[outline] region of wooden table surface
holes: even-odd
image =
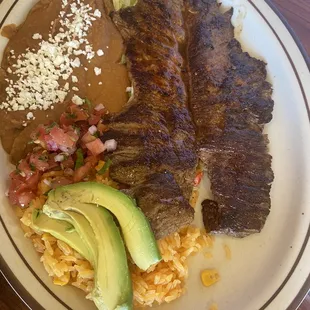
[[[288,21],[300,39],[309,55],[310,55],[310,0],[272,0],[277,6],[284,16]],[[0,274],[0,310],[24,310],[28,309],[19,299],[11,289],[5,281],[3,277]],[[308,297],[301,306],[299,310],[310,310],[310,297]]]

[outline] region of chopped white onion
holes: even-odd
[[[76,147],[69,148],[61,145],[59,147],[60,150],[68,155],[69,155],[73,154],[76,150]]]
[[[93,108],[97,111],[99,111],[105,108],[103,104],[100,104],[94,107],[96,108]]]
[[[74,175],[74,170],[70,168],[66,168],[64,171],[64,173],[66,176],[70,176]]]
[[[46,185],[50,187],[51,186],[51,182],[49,180],[45,179],[43,181]]]
[[[105,142],[104,144],[107,151],[114,151],[117,147],[117,143],[115,139],[111,139],[106,141]]]
[[[62,162],[65,158],[66,157],[62,154],[57,154],[59,155],[56,155],[54,159],[56,163],[57,162]]]
[[[94,125],[91,126],[91,128],[90,126],[88,130],[91,135],[94,135],[97,131],[97,127]]]

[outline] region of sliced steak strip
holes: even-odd
[[[131,189],[128,193],[136,199],[138,205],[149,220],[156,238],[159,239],[176,231],[183,226],[189,225],[193,219],[189,214],[193,214],[193,209],[189,204],[182,194],[178,185],[175,181],[173,176],[171,173],[163,171],[163,172],[150,175],[148,179],[143,183]]]
[[[216,233],[221,233],[241,237],[260,231],[263,227],[270,210],[270,185],[273,180],[273,173],[271,169],[271,157],[268,153],[268,139],[263,133],[264,124],[269,122],[272,118],[273,102],[271,98],[272,92],[271,86],[266,80],[266,64],[252,57],[247,53],[243,52],[239,42],[234,37],[234,30],[231,22],[232,10],[222,14],[216,0],[188,0],[186,4],[188,10],[185,23],[188,31],[188,60],[190,75],[190,104],[197,129],[197,139],[200,158],[205,165],[210,179],[213,200],[207,200],[203,202],[203,219],[207,230]]]
[[[197,161],[194,128],[186,105],[187,97],[185,87],[181,77],[182,59],[178,50],[178,42],[184,35],[180,30],[183,23],[181,7],[177,2],[170,0],[142,0],[134,7],[128,8],[112,13],[112,17],[124,40],[126,61],[134,92],[126,107],[120,113],[113,115],[105,122],[110,129],[100,138],[104,141],[113,138],[118,142],[117,150],[110,155],[112,162],[110,169],[110,175],[115,181],[136,189],[135,194],[138,204],[146,213],[157,236],[163,237],[190,223],[193,219],[194,210],[189,207],[188,201],[191,194]]]

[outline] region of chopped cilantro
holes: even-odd
[[[69,119],[76,119],[77,117],[78,116],[74,113],[67,113],[66,117]]]
[[[87,105],[89,110],[93,109],[92,108],[92,104],[91,101],[87,98],[85,98],[85,102]]]
[[[58,125],[56,122],[52,122],[50,125],[46,126],[46,129],[49,130],[53,128]]]
[[[48,160],[48,156],[46,155],[41,155],[41,157],[40,155],[38,159],[41,161],[47,162]]]
[[[83,166],[84,164],[84,159],[83,152],[81,148],[79,148],[76,152],[76,156],[75,169],[77,169]]]
[[[34,164],[30,163],[29,166],[30,164],[31,171],[35,171],[36,170],[36,166]]]

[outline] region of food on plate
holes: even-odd
[[[33,227],[40,231],[48,232],[55,237],[65,242],[73,248],[90,262],[95,271],[94,288],[91,293],[91,297],[99,309],[115,309],[119,307],[123,309],[131,309],[132,305],[132,288],[127,261],[125,248],[118,228],[114,222],[111,214],[103,208],[90,204],[84,204],[86,210],[82,215],[75,212],[63,212],[53,213],[47,205],[47,211],[43,206],[43,212],[50,215],[51,211],[55,219],[52,219],[38,211],[34,209],[33,218]],[[62,229],[67,226],[65,223],[72,227]],[[83,204],[79,204],[82,209]]]
[[[3,147],[10,156],[10,160],[15,164],[26,155],[31,149],[28,144],[29,136],[38,125],[54,121],[58,122],[60,115],[65,111],[67,104],[73,97],[80,103],[81,98],[87,98],[95,105],[103,104],[111,112],[119,111],[128,99],[125,89],[130,86],[126,66],[119,63],[123,52],[123,41],[113,22],[105,12],[102,0],[82,0],[80,5],[75,1],[49,0],[41,0],[36,3],[27,16],[25,20],[10,39],[4,51],[0,71],[0,116],[2,123],[0,130],[0,135]],[[101,74],[95,74],[95,68],[101,69]],[[85,30],[74,32],[75,28]],[[65,35],[67,39],[61,39]]]
[[[172,301],[181,296],[185,290],[184,286],[188,273],[187,258],[207,247],[211,247],[213,241],[201,229],[190,226],[157,241],[159,251],[146,217],[153,218],[146,210],[145,217],[132,198],[136,191],[140,191],[141,206],[149,200],[149,213],[153,202],[155,210],[159,210],[155,198],[147,194],[147,184],[143,183],[138,187],[128,188],[113,181],[110,177],[109,171],[111,151],[104,147],[97,148],[99,155],[87,143],[98,140],[97,136],[108,128],[104,123],[105,109],[90,109],[86,103],[82,106],[70,105],[60,118],[60,122],[39,126],[32,135],[33,149],[17,166],[11,174],[11,185],[9,191],[9,197],[12,204],[20,206],[22,226],[26,234],[32,241],[37,251],[42,254],[41,260],[55,284],[64,286],[69,283],[85,291],[88,298],[93,299],[100,309],[99,303],[121,302],[123,297],[119,295],[119,291],[113,290],[115,299],[111,300],[98,293],[98,287],[104,287],[100,283],[108,276],[99,267],[99,261],[109,265],[110,270],[114,268],[113,262],[120,258],[101,259],[105,253],[99,253],[99,242],[109,242],[93,229],[102,225],[92,219],[98,219],[97,211],[105,207],[114,213],[122,231],[122,237],[131,255],[122,255],[123,260],[128,258],[128,266],[132,281],[134,305],[150,305]],[[170,222],[171,228],[175,229],[171,221],[175,213],[183,210],[177,208],[184,198],[178,201],[182,195],[179,187],[170,187],[167,181],[167,188],[161,199],[170,199],[170,193],[174,195],[170,204],[172,209],[161,220],[166,223],[163,228]],[[96,114],[101,116],[95,131],[90,122]],[[130,292],[129,286],[124,284],[124,278],[119,278],[119,288],[127,286],[128,305]],[[155,178],[150,185],[156,187],[156,183],[162,180]],[[164,172],[163,176],[169,181],[170,174]],[[115,143],[104,143],[99,140],[102,145],[110,145]],[[104,235],[112,238],[111,233]],[[124,193],[113,188],[121,189]],[[124,268],[121,275],[125,275]],[[115,248],[113,253],[117,254]]]
[[[224,14],[220,12],[219,6],[215,0],[188,2],[187,24],[189,41],[188,48],[191,91],[189,99],[193,117],[197,131],[196,137],[198,146],[199,157],[205,165],[211,184],[213,198],[205,200],[202,204],[205,227],[208,231],[242,237],[261,231],[270,211],[270,191],[273,174],[271,167],[271,157],[268,153],[268,139],[264,132],[264,125],[272,120],[273,101],[271,97],[272,93],[272,87],[266,80],[266,64],[242,51],[240,44],[234,37],[234,29],[231,23],[232,9]]]
[[[39,210],[34,208],[32,215],[32,221],[31,226],[37,231],[48,233],[60,240],[68,244],[72,248],[79,253],[93,265],[94,261],[95,253],[91,253],[90,248],[96,248],[94,247],[90,247],[85,244],[85,241],[81,242],[81,238],[84,237],[76,231],[76,227],[69,223],[65,221],[56,220],[48,216]],[[73,214],[77,217],[80,217],[80,221],[84,221],[83,225],[84,227],[88,226],[87,230],[88,230],[90,237],[91,242],[93,245],[95,238],[94,233],[92,230],[88,221],[78,214]]]
[[[161,259],[154,237],[149,224],[142,212],[136,205],[133,200],[121,192],[108,186],[94,182],[82,182],[74,184],[59,187],[49,193],[48,198],[43,207],[43,212],[54,218],[62,219],[65,214],[63,216],[63,211],[74,211],[84,215],[92,225],[93,220],[90,219],[92,206],[101,209],[96,206],[102,206],[111,212],[117,220],[120,226],[124,240],[133,261],[141,270],[146,270],[152,265],[159,262]],[[96,216],[92,216],[94,219]]]
[[[208,287],[213,285],[219,281],[220,279],[220,277],[217,270],[213,269],[208,269],[201,272],[201,279],[204,286]]]
[[[187,101],[186,87],[182,79],[183,60],[180,53],[177,39],[175,35],[175,27],[180,21],[174,22],[170,14],[170,1],[160,3],[156,1],[138,1],[136,6],[124,9],[114,13],[112,18],[124,39],[126,63],[134,89],[134,93],[127,105],[119,114],[113,115],[107,123],[109,130],[103,133],[103,139],[113,138],[118,141],[118,149],[111,155],[112,163],[110,169],[111,177],[118,182],[132,186],[136,185],[152,177],[153,173],[162,173],[166,170],[170,172],[181,190],[184,198],[188,200],[192,192],[197,162],[197,157],[195,149],[195,133],[188,109],[186,105]],[[181,10],[177,5],[172,11]],[[177,11],[178,15],[182,16],[181,11]],[[188,216],[193,218],[189,211]],[[135,20],[141,21],[137,24]]]
[[[17,168],[11,173],[8,195],[11,204],[19,207],[20,220],[26,235],[40,254],[42,263],[56,285],[73,285],[83,290],[99,309],[130,309],[141,306],[153,306],[178,299],[185,291],[185,284],[188,273],[188,258],[206,248],[205,258],[212,258],[212,239],[207,233],[221,233],[241,238],[262,230],[270,210],[270,188],[273,177],[267,137],[263,132],[264,127],[272,118],[273,103],[271,86],[266,80],[266,64],[242,51],[240,44],[234,37],[234,29],[231,23],[232,10],[222,14],[216,0],[178,1],[167,0],[109,1],[90,0],[72,1],[61,0],[49,1],[41,0],[30,13],[23,25],[17,28],[6,49],[0,76],[0,116],[4,115],[4,126],[10,137],[0,132],[2,143]],[[200,188],[206,186],[205,175],[210,179],[212,195],[202,202],[202,215],[205,229],[192,227]],[[217,269],[201,270],[201,285],[208,287],[221,280]],[[42,22],[42,34],[36,18],[42,11],[50,13],[48,19]],[[225,258],[231,259],[231,249],[224,243]],[[16,42],[25,33],[25,41]]]

